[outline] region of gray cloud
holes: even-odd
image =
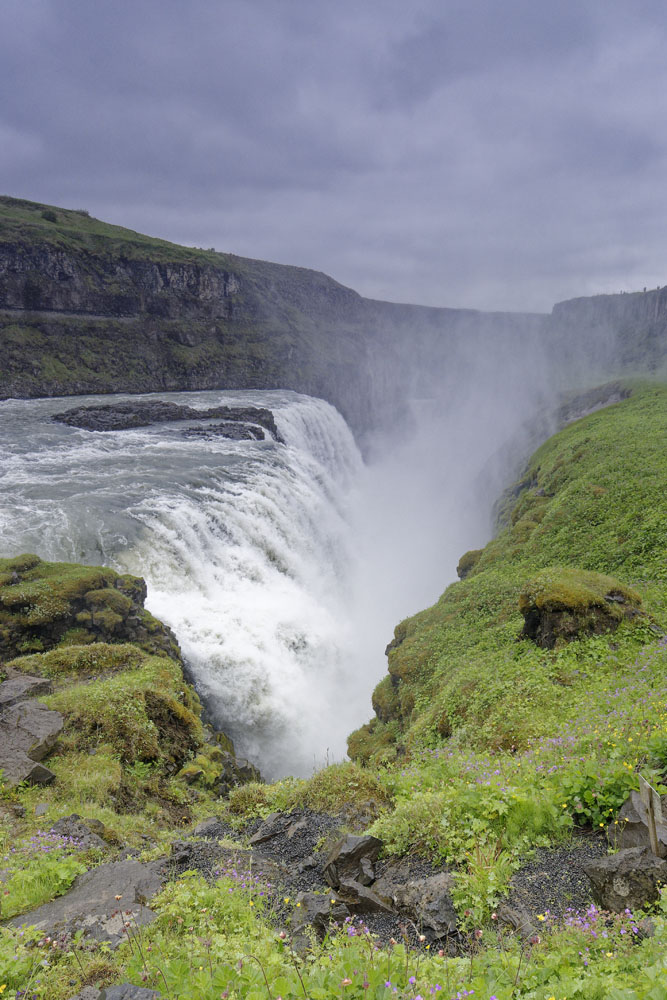
[[[667,123],[666,10],[654,0],[536,4],[530,0],[420,0],[409,5],[388,0],[325,5],[299,0],[5,0],[0,15],[0,172],[5,193],[91,210],[94,215],[169,239],[321,269],[365,294],[397,300],[488,308],[546,309],[563,297],[664,283]]]

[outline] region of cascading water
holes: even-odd
[[[360,678],[349,646],[351,543],[347,503],[361,468],[361,458],[348,427],[334,408],[322,401],[285,392],[167,394],[169,399],[203,408],[221,403],[270,406],[286,444],[183,437],[181,423],[107,433],[78,430],[49,421],[50,414],[68,408],[64,400],[10,401],[0,404],[0,442],[5,459],[1,482],[0,525],[3,554],[34,551],[44,558],[102,563],[146,577],[149,609],[173,628],[212,719],[234,739],[238,752],[257,762],[266,776],[308,773],[328,755],[343,756],[345,734],[368,713],[369,680]],[[109,403],[109,396],[79,398],[77,404]],[[351,701],[358,705],[356,713],[343,710]]]
[[[220,404],[266,406],[272,410],[285,444],[183,436],[183,422],[115,432],[90,432],[51,422],[50,415],[73,406],[71,399],[0,402],[0,554],[34,551],[43,558],[105,564],[146,578],[149,609],[173,628],[212,721],[234,739],[237,751],[257,763],[265,776],[306,775],[325,760],[344,756],[346,735],[371,715],[370,694],[387,667],[382,652],[397,622],[432,602],[452,578],[459,555],[488,538],[490,509],[508,471],[501,445],[513,439],[515,455],[523,455],[532,435],[523,415],[538,406],[526,402],[526,389],[510,391],[512,368],[498,376],[467,380],[475,392],[449,390],[415,407],[414,432],[399,438],[387,432],[378,444],[375,461],[364,466],[350,430],[336,410],[324,401],[284,391],[169,393],[156,396],[203,409]],[[77,397],[77,406],[138,398],[129,396]]]

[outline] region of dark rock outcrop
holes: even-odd
[[[40,761],[50,753],[63,727],[63,718],[60,713],[50,710],[42,703],[31,700],[14,705],[0,715],[0,745],[22,751],[34,761]]]
[[[198,409],[161,400],[141,400],[105,405],[76,407],[53,415],[52,420],[66,425],[93,431],[116,431],[149,426],[153,424],[196,420],[223,419],[225,423],[193,428],[185,434],[214,433],[224,436],[254,432],[255,439],[263,439],[263,434],[257,428],[263,428],[269,431],[274,440],[282,442],[272,411],[262,407],[243,407],[219,406],[206,409]]]
[[[62,818],[53,824],[49,832],[73,840],[79,849],[86,850],[93,848],[104,849],[109,846],[100,834],[105,829],[101,822],[93,820],[82,820],[78,814],[74,813],[69,816]]]
[[[127,937],[127,928],[133,929],[152,922],[156,914],[146,905],[160,889],[164,880],[161,863],[155,862],[143,864],[133,859],[101,865],[77,877],[71,889],[64,895],[10,921],[13,926],[34,926],[45,935],[70,937],[82,930],[84,935],[106,943],[113,949]]]
[[[568,641],[585,635],[600,634],[617,628],[621,621],[633,618],[640,614],[641,599],[638,593],[613,578],[592,572],[560,567],[555,567],[544,570],[524,586],[519,597],[519,608],[524,618],[522,637],[530,639],[543,648],[552,649],[560,641]]]
[[[650,841],[647,810],[638,792],[632,791],[630,796],[622,806],[616,819],[607,826],[607,836],[610,843],[615,849],[622,849],[636,847],[650,847]],[[667,822],[656,824],[661,857],[667,857]],[[661,798],[663,816],[667,816],[667,794]]]
[[[332,849],[327,858],[323,872],[326,882],[335,889],[339,888],[343,882],[353,881],[368,886],[374,879],[373,863],[377,860],[383,844],[379,839],[369,835],[358,836],[350,834],[341,839]]]
[[[585,866],[585,871],[590,880],[594,899],[604,909],[614,912],[623,912],[626,908],[632,911],[640,909],[658,900],[661,887],[667,884],[667,861],[657,858],[648,848],[636,847],[622,850],[615,854],[589,863]]]

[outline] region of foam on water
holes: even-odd
[[[168,394],[168,398],[204,407],[220,402],[259,403],[272,407],[285,444],[184,439],[179,424],[101,434],[49,423],[49,414],[67,408],[67,401],[10,401],[0,405],[3,418],[0,440],[5,458],[1,480],[0,532],[5,555],[32,549],[45,558],[102,562],[146,577],[149,609],[173,628],[212,720],[232,736],[239,752],[256,761],[265,775],[307,774],[328,755],[342,757],[351,716],[344,708],[356,695],[358,672],[351,652],[350,607],[351,542],[347,504],[362,463],[349,428],[334,408],[323,401],[288,393],[210,393]]]

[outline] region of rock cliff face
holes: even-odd
[[[179,246],[100,222],[83,213],[5,197],[0,199],[0,333],[3,350],[0,398],[69,395],[96,392],[135,392],[224,388],[287,388],[326,398],[340,410],[357,433],[394,425],[402,419],[408,397],[448,390],[455,367],[493,352],[508,358],[534,358],[539,350],[551,363],[578,368],[582,346],[603,362],[620,353],[625,364],[646,361],[655,368],[664,356],[667,291],[625,296],[605,296],[559,304],[552,316],[482,313],[471,310],[439,309],[367,300],[319,272]]]
[[[325,398],[338,407],[356,432],[397,422],[423,368],[445,364],[458,341],[507,334],[521,338],[539,330],[540,317],[481,314],[473,311],[411,307],[367,300],[322,273],[182,247],[99,222],[81,213],[0,197],[0,326],[4,361],[0,375],[0,397],[222,388],[289,388]]]

